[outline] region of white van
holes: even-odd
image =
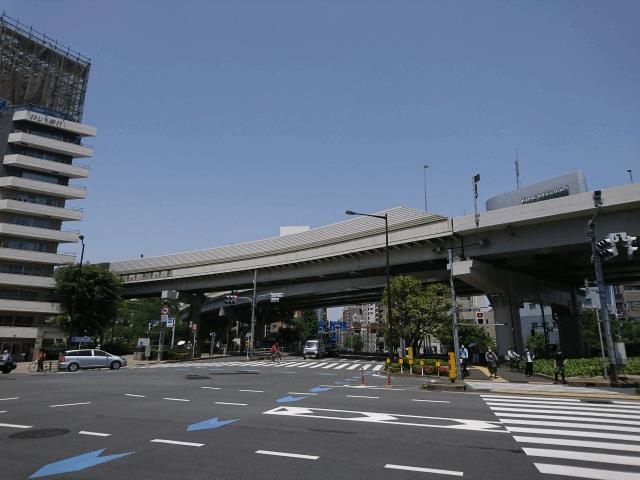
[[[303,350],[303,358],[305,359],[309,357],[319,358],[325,354],[325,346],[323,340],[308,340],[305,344]]]

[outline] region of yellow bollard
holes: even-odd
[[[424,364],[425,364],[424,360],[420,360],[421,371],[421,375],[424,376]]]
[[[410,374],[413,374],[413,365],[414,361],[412,357],[411,356],[408,360],[410,372]]]
[[[403,363],[405,361],[401,358],[400,357],[399,362],[401,370],[401,375],[403,372]]]
[[[457,368],[455,358],[455,353],[453,352],[449,352],[449,377],[452,383],[453,381],[454,383],[457,377]]]
[[[436,369],[437,375],[439,378],[440,374],[439,373],[441,364],[440,360],[436,360]]]

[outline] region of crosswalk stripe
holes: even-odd
[[[323,363],[320,363],[310,367],[308,368],[316,368],[321,367],[327,364],[326,362],[321,362]]]
[[[371,370],[374,372],[380,371],[383,367],[383,365],[381,364],[376,366]]]
[[[563,414],[562,413],[570,415],[582,416],[599,417],[620,418],[635,419],[639,419],[640,417],[636,415],[631,415],[597,412],[587,412],[568,410],[537,409],[529,409],[506,407],[489,407],[495,412],[500,412],[504,411],[511,412],[534,413]]]
[[[551,464],[533,463],[539,471],[544,474],[548,474],[568,476],[594,480],[609,480],[613,479],[620,480],[640,480],[640,474],[636,473],[605,470]]]
[[[620,443],[602,442],[557,438],[519,436],[513,436],[515,442],[531,444],[558,445],[568,447],[580,447],[598,449],[605,449],[623,451],[640,452],[640,446],[626,443]]]
[[[340,364],[333,369],[337,370],[342,369],[348,366],[348,363],[342,363]]]
[[[587,405],[561,405],[539,404],[531,405],[527,404],[509,403],[491,402],[485,402],[490,406],[499,406],[519,407],[524,409],[535,408],[540,408],[560,410],[576,410],[583,411],[615,413],[615,412],[622,413],[627,413],[640,415],[640,412],[619,407],[594,407]]]
[[[359,364],[357,363],[355,364],[354,364],[348,367],[347,370],[353,370],[359,366]]]
[[[516,413],[498,412],[501,419],[510,417],[531,419],[554,420],[587,422],[628,425],[640,425],[640,421],[625,420],[621,419],[603,418],[578,417],[567,415],[544,415],[528,414]]]
[[[341,364],[338,363],[329,363],[321,368],[326,369],[327,369],[335,367]]]
[[[518,399],[529,400],[541,400],[557,402],[564,403],[572,402],[573,403],[581,403],[579,399],[572,399],[553,397],[527,396],[503,395],[483,394],[480,396],[484,399],[503,399],[514,400]]]
[[[536,448],[530,448],[526,447],[522,449],[526,454],[530,456],[550,458],[555,458],[603,463],[612,463],[622,465],[640,466],[640,458],[622,455],[602,454],[590,452],[584,452],[565,450],[544,449]]]
[[[563,422],[543,421],[508,419],[501,419],[502,424],[505,424],[539,426],[562,427],[596,430],[606,430],[626,432],[636,433],[640,433],[640,428],[617,425],[602,425],[583,423]]]
[[[364,371],[369,369],[371,366],[370,364],[366,364],[362,366],[362,370]]]
[[[298,367],[305,364],[307,362],[296,362],[291,364],[287,365],[290,367]]]
[[[571,436],[587,438],[598,438],[628,441],[640,442],[640,436],[636,435],[616,434],[611,433],[579,431],[535,428],[515,427],[506,426],[505,428],[510,432],[519,433],[529,433],[546,435],[567,436]]]
[[[299,367],[302,368],[311,368],[311,366],[316,365],[317,365],[317,362],[309,362]]]

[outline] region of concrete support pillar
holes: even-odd
[[[556,320],[559,330],[560,348],[566,357],[581,357],[584,353],[584,344],[582,336],[582,328],[574,292],[573,296],[574,308],[571,308],[565,305],[551,304],[554,319]]]
[[[503,295],[490,295],[489,297],[494,313],[494,322],[507,324],[502,326],[498,324],[495,328],[496,334],[497,351],[500,356],[504,356],[510,348],[514,348],[518,352],[522,352],[524,348],[522,337],[521,324],[519,312],[520,302],[514,301]]]
[[[201,322],[202,308],[205,298],[204,294],[191,294],[189,298],[189,321],[196,324],[200,327]]]

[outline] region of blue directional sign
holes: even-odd
[[[102,449],[90,452],[48,464],[41,468],[29,477],[29,479],[61,474],[71,472],[79,471],[135,453],[131,452],[104,456],[100,456],[106,449]]]
[[[187,431],[195,431],[207,429],[214,429],[229,424],[239,421],[239,419],[225,420],[218,420],[218,417],[216,417],[211,419],[196,423],[188,426]]]
[[[92,338],[88,336],[72,336],[71,338],[71,342],[74,343],[90,343],[92,340]]]
[[[306,397],[298,397],[290,396],[287,396],[277,399],[277,403],[285,403],[296,402],[301,400],[305,398]]]

